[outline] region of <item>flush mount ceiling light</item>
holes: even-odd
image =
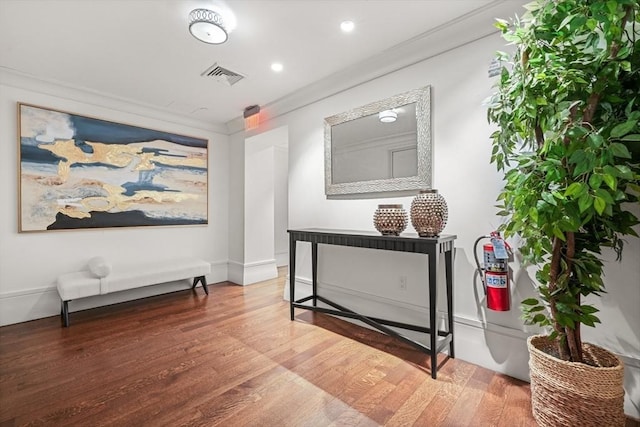
[[[378,115],[379,120],[384,123],[390,123],[395,122],[397,118],[397,114],[395,111],[391,110],[383,110],[385,111],[381,111]]]
[[[220,44],[225,42],[228,38],[228,34],[225,28],[221,15],[211,10],[205,9],[193,9],[189,15],[189,31],[194,37],[203,42],[211,44]]]

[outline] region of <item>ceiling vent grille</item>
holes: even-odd
[[[217,81],[226,85],[231,86],[235,84],[244,78],[242,75],[220,66],[216,63],[215,63],[203,72],[200,76],[206,77],[210,77]]]

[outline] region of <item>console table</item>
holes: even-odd
[[[290,247],[289,259],[290,283],[290,317],[294,321],[294,308],[300,308],[359,320],[386,334],[397,338],[429,354],[431,358],[431,375],[435,380],[437,373],[437,354],[449,345],[449,357],[454,358],[453,325],[453,249],[456,235],[442,235],[432,238],[423,238],[416,236],[383,236],[376,232],[321,229],[299,229],[297,230],[288,230]],[[391,320],[364,316],[319,295],[317,289],[318,244],[335,245],[426,254],[428,259],[428,273],[427,286],[429,297],[429,326],[412,325]],[[295,300],[296,255],[296,245],[297,241],[310,242],[312,250],[312,295]],[[438,256],[443,253],[445,257],[447,316],[446,330],[438,330],[436,323],[437,299]],[[397,332],[387,326],[430,334],[430,343],[428,347]],[[319,301],[332,308],[317,306]]]

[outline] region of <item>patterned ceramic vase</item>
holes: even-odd
[[[398,236],[403,231],[404,231],[408,223],[408,218],[407,213],[403,208],[403,204],[384,204],[378,205],[378,209],[374,212],[373,220],[375,228],[383,235],[393,235]]]
[[[430,189],[428,190],[421,190],[419,194],[415,196],[411,204],[411,222],[413,226],[418,233],[420,237],[434,237],[439,235],[446,225],[448,217],[448,208],[445,199],[440,195],[436,189]]]

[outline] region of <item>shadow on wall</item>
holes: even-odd
[[[520,301],[535,296],[534,282],[525,269],[520,269],[515,275],[513,269],[509,268],[509,276],[511,285],[511,312],[521,320],[521,316]],[[500,345],[503,341],[497,334],[485,329],[484,333],[487,346],[493,358],[503,364],[505,371],[510,373],[512,369],[518,368],[514,353],[520,353],[528,350],[523,346],[522,348],[510,346],[506,348]],[[525,338],[530,335],[541,332],[538,327],[526,325],[522,319],[521,331],[515,331],[514,337],[521,338]],[[500,315],[500,312],[498,312],[486,309],[486,316],[489,322],[493,322],[492,319]]]
[[[625,405],[631,405],[631,408],[625,407],[625,414],[631,414],[635,417],[638,416],[634,414],[640,414],[640,399],[634,399],[634,396],[640,396],[640,375],[625,374],[624,379],[624,383],[623,385],[626,393],[630,398],[625,400]],[[625,349],[634,349],[633,344],[623,339],[619,339],[619,344]],[[638,372],[640,366],[636,365],[634,366],[625,366],[625,370]]]
[[[514,270],[512,264],[509,265],[509,285],[510,311],[495,311],[487,308],[487,299],[480,275],[472,255],[462,248],[457,248],[456,263],[458,274],[456,278],[456,286],[463,288],[467,286],[472,289],[475,317],[483,330],[485,341],[492,358],[496,363],[500,363],[508,369],[511,361],[519,359],[511,357],[515,352],[521,353],[523,349],[519,346],[504,346],[504,336],[516,340],[524,341],[528,335],[539,332],[538,328],[525,325],[521,317],[520,301],[536,295],[534,283],[526,270],[518,267]],[[464,316],[464,312],[459,314]]]

